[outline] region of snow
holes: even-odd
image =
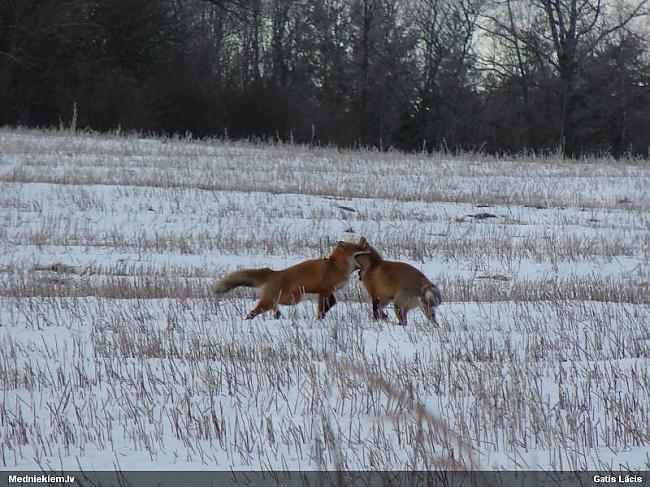
[[[650,468],[650,249],[650,165],[645,161],[557,161],[550,158],[505,161],[477,155],[456,158],[181,139],[157,139],[1,129],[0,142],[0,469],[257,470],[342,468],[380,470],[444,468],[452,459],[467,468],[498,469],[613,470]],[[255,304],[256,290],[237,290],[218,299],[208,293],[212,280],[236,268],[269,266],[277,269],[329,253],[338,240],[356,241],[362,234],[387,257],[412,263],[440,286],[445,300],[438,313],[441,328],[433,328],[418,310],[410,312],[408,326],[371,319],[369,300],[354,274],[327,318],[318,321],[313,297],[293,307],[283,307],[283,319],[242,319]]]

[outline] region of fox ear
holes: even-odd
[[[359,245],[361,245],[365,247],[368,246],[368,243],[365,237],[361,237],[359,241]]]
[[[336,245],[343,245],[346,243],[343,241],[338,241],[338,244]]]

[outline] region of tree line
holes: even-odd
[[[650,144],[650,48],[647,26],[650,0],[259,0],[0,0],[0,124],[42,126],[75,123],[79,128],[133,130],[160,133],[191,133],[199,136],[226,135],[232,138],[265,137],[304,143],[418,150],[482,150],[490,153],[559,152],[568,157],[594,153],[648,155]]]

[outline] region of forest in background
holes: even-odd
[[[650,0],[604,2],[597,0],[0,0],[0,125],[51,126],[74,124],[76,128],[239,138],[262,137],[302,143],[421,150],[474,150],[492,153],[551,152],[573,157],[591,154],[648,156],[650,145],[650,47],[648,31]]]

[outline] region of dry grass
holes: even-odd
[[[211,298],[209,287],[214,278],[206,276],[203,272],[190,270],[177,274],[165,271],[165,267],[150,273],[145,271],[128,274],[115,273],[83,276],[50,272],[35,273],[29,272],[14,272],[6,276],[0,289],[0,296],[11,297],[75,297],[94,296],[117,299],[133,298],[142,299],[164,299]],[[442,275],[435,280],[445,291],[445,301],[450,302],[557,302],[578,300],[619,303],[650,304],[650,287],[648,279],[628,277],[617,278],[597,276],[557,278],[519,279],[513,282],[505,276],[446,277]],[[357,302],[366,302],[368,297],[359,285],[355,283],[338,293],[342,300]],[[252,298],[258,295],[258,291],[242,289],[232,292],[229,296]],[[226,270],[217,269],[213,275],[223,275]]]
[[[0,385],[0,465],[5,468],[87,466],[90,459],[129,470],[159,464],[197,468],[310,469],[355,469],[546,468],[567,470],[649,468],[650,335],[649,170],[647,161],[561,161],[548,158],[504,162],[487,156],[411,155],[209,141],[161,140],[4,130],[0,132]],[[370,305],[356,278],[339,295],[339,303],[323,322],[316,319],[313,301],[285,309],[285,320],[241,320],[254,304],[255,290],[237,291],[218,301],[207,293],[212,279],[237,267],[270,265],[276,268],[328,253],[338,239],[355,240],[363,234],[388,257],[410,261],[424,270],[444,292],[436,331],[416,312],[409,327],[370,320]]]

